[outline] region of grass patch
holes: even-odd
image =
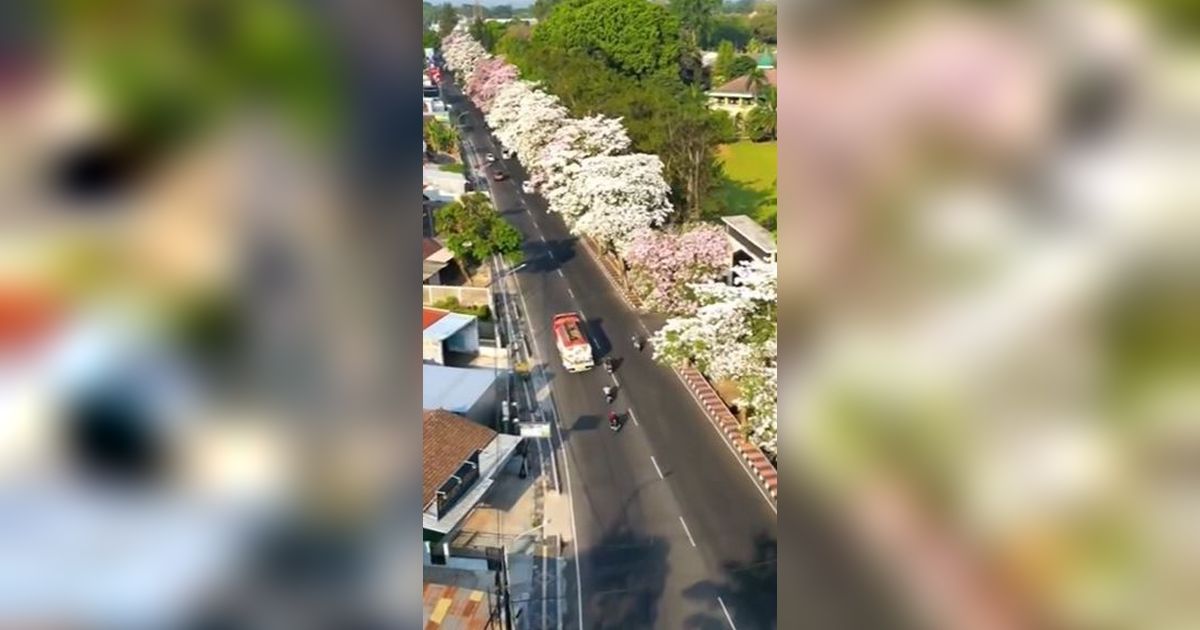
[[[450,162],[452,163],[443,164],[439,166],[439,170],[455,173],[461,174],[465,173],[465,167],[463,164],[456,162]]]
[[[714,217],[742,214],[748,215],[775,234],[777,211],[777,142],[758,143],[743,141],[718,147],[718,159],[724,168],[725,177],[716,190],[714,207],[708,213]]]

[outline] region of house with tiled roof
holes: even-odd
[[[426,540],[440,540],[455,531],[469,513],[493,484],[495,478],[512,457],[521,441],[521,437],[499,433],[457,414],[442,409],[424,410],[422,417],[423,442],[422,485],[423,529]]]
[[[711,90],[707,94],[710,108],[722,110],[733,116],[745,115],[767,96],[766,91],[755,87],[749,75],[744,75],[733,79]],[[777,69],[771,67],[762,70],[767,84],[774,88],[778,88],[777,75]]]

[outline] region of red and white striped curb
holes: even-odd
[[[760,449],[747,440],[741,433],[739,423],[705,377],[698,371],[693,368],[684,368],[676,370],[713,423],[728,442],[741,456],[754,474],[773,499],[777,499],[777,471]]]

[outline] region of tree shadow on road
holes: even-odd
[[[522,248],[526,265],[519,273],[548,273],[556,271],[576,256],[576,238],[555,240],[526,240]]]
[[[570,594],[563,603],[565,628],[577,628],[579,617],[575,561],[580,562],[586,576],[586,586],[583,598],[583,615],[585,628],[657,628],[657,610],[665,588],[670,544],[665,538],[643,536],[623,526],[605,534],[604,538],[581,554],[567,558],[564,576],[567,588],[563,591]]]
[[[700,582],[684,590],[685,597],[699,601],[711,609],[711,613],[697,613],[687,620],[686,628],[717,628],[729,627],[718,599],[724,601],[739,627],[776,628],[777,586],[777,540],[764,532],[755,536],[752,556],[744,562],[727,562],[722,565],[723,582],[706,581]]]

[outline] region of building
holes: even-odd
[[[701,62],[703,67],[710,68],[714,65],[718,57],[718,53],[714,51],[701,51]]]
[[[727,238],[732,248],[733,254],[731,258],[731,274],[734,267],[743,261],[756,260],[766,262],[777,262],[777,246],[773,235],[747,215],[733,215],[721,218],[725,226]]]
[[[775,57],[770,51],[763,51],[757,59],[757,68],[764,70],[773,69],[775,68]]]
[[[455,354],[473,357],[479,353],[479,330],[477,318],[471,315],[456,313],[440,309],[425,307],[423,311],[423,361],[441,365],[447,365],[447,358]]]
[[[496,371],[492,369],[468,368],[452,367],[430,363],[424,363],[423,368],[422,408],[426,410],[445,410],[462,415],[484,426],[494,426],[496,415]]]
[[[457,414],[440,409],[424,411],[422,415],[422,448],[423,452],[422,473],[423,536],[426,540],[436,543],[445,539],[459,527],[465,517],[486,494],[496,477],[513,456],[522,440],[520,436],[501,434]]]
[[[729,81],[722,85],[715,88],[707,93],[710,108],[722,110],[736,117],[745,115],[767,96],[765,91],[756,89],[751,83],[749,74]],[[764,75],[767,83],[772,87],[777,87],[777,71],[773,68],[764,69]]]
[[[445,282],[445,271],[454,258],[453,253],[433,237],[424,237],[422,246],[423,254],[423,285],[439,285]]]
[[[423,168],[423,192],[430,201],[446,203],[457,200],[467,192],[467,178],[464,174],[443,170],[437,165],[426,164]]]

